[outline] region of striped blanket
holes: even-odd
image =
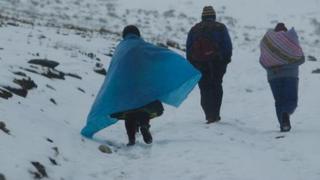
[[[260,46],[261,53],[260,58],[260,62],[262,66],[266,68],[270,68],[272,67],[295,63],[299,61],[303,61],[304,60],[304,56],[301,46],[300,48],[298,37],[296,32],[293,28],[286,32],[280,31],[281,32],[276,32],[272,30],[270,30],[266,33],[261,41]]]

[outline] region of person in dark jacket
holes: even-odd
[[[274,32],[270,31],[266,34],[273,33],[273,36],[269,36],[265,35],[265,37],[262,41],[262,55],[260,61],[265,68],[267,72],[268,81],[273,94],[275,100],[276,112],[280,127],[280,132],[287,132],[291,130],[290,116],[295,110],[297,106],[298,100],[298,88],[299,66],[305,62],[302,50],[299,46],[298,38],[293,28],[289,32],[284,23],[278,23],[275,27],[273,31]],[[272,62],[271,58],[277,59],[277,62],[283,61],[287,61],[291,63],[279,65],[267,66]],[[290,54],[285,55],[282,49],[287,49],[291,50],[288,52],[295,52],[295,59],[292,58]],[[291,39],[291,43],[285,38],[290,37],[295,37]],[[275,41],[277,41],[277,46],[273,45]],[[289,59],[295,60],[294,62],[290,62]],[[267,43],[264,42],[268,39]],[[290,35],[286,35],[287,32]]]
[[[201,95],[201,105],[206,117],[207,123],[217,122],[221,119],[220,114],[220,110],[222,102],[223,92],[222,84],[224,75],[226,71],[228,63],[230,63],[232,54],[232,44],[226,25],[216,21],[216,14],[212,6],[204,6],[202,14],[202,21],[193,26],[189,32],[186,45],[186,51],[187,59],[202,73],[202,77],[198,83]],[[213,54],[208,57],[207,54]]]

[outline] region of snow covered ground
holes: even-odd
[[[168,179],[177,180],[213,180],[284,180],[320,180],[320,120],[319,102],[320,74],[311,72],[320,68],[320,0],[301,1],[297,0],[272,0],[259,2],[254,0],[197,1],[185,0],[169,1],[129,0],[3,0],[0,3],[0,95],[12,88],[21,89],[20,81],[24,79],[37,85],[24,89],[25,97],[14,94],[8,99],[0,98],[0,119],[10,131],[8,135],[0,129],[0,179],[11,180],[45,178],[35,167],[39,163],[43,166],[49,179],[58,180],[127,180],[149,179],[156,180]],[[150,42],[169,45],[174,50],[183,54],[187,32],[195,22],[199,21],[202,7],[208,4],[214,5],[218,18],[228,26],[234,45],[234,55],[224,80],[224,97],[221,123],[206,125],[199,101],[199,91],[196,87],[179,109],[166,106],[164,115],[152,121],[153,145],[145,145],[139,135],[137,145],[129,148],[125,146],[127,139],[122,121],[96,134],[98,142],[81,138],[79,132],[84,125],[88,111],[103,80],[104,76],[94,71],[102,63],[107,69],[114,48],[120,39],[119,34],[124,26],[131,23],[136,24],[141,28],[143,36]],[[300,69],[299,107],[292,117],[293,130],[289,133],[280,133],[275,113],[273,98],[266,79],[265,70],[258,64],[259,50],[259,40],[268,28],[272,28],[279,21],[286,22],[289,27],[294,26],[299,34],[308,61]],[[34,59],[50,60],[60,63],[53,69],[30,63]],[[101,143],[111,145],[113,154],[103,154],[97,149]],[[309,56],[315,57],[317,61],[312,61]],[[52,77],[49,72],[57,74]]]

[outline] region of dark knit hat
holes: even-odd
[[[215,17],[216,15],[215,11],[212,6],[206,6],[203,8],[202,15],[202,19],[209,17]]]
[[[122,32],[122,35],[123,39],[126,35],[130,34],[134,34],[140,37],[140,32],[138,28],[136,26],[132,25],[129,25],[125,27]]]
[[[278,23],[275,27],[274,31],[276,32],[283,31],[288,31],[284,23]]]

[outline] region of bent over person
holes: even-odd
[[[153,139],[150,130],[150,119],[160,116],[163,112],[163,103],[178,107],[184,100],[200,79],[201,75],[186,59],[171,50],[153,45],[144,41],[140,35],[140,30],[135,26],[131,25],[124,28],[122,33],[123,39],[116,48],[104,81],[88,116],[86,126],[82,129],[81,134],[86,137],[93,138],[94,134],[103,129],[117,122],[118,119],[124,119],[128,137],[128,145],[134,145],[136,140],[135,135],[139,128],[144,140],[148,144],[152,143]]]
[[[216,14],[212,6],[207,6],[203,8],[202,17],[202,21],[193,26],[189,32],[186,44],[187,48],[186,52],[187,58],[201,73],[202,77],[198,84],[200,89],[201,97],[201,105],[206,117],[207,123],[217,122],[221,119],[220,114],[220,110],[222,102],[223,92],[222,81],[223,83],[223,77],[226,71],[228,63],[230,63],[232,54],[232,43],[227,29],[225,25],[216,21]]]

